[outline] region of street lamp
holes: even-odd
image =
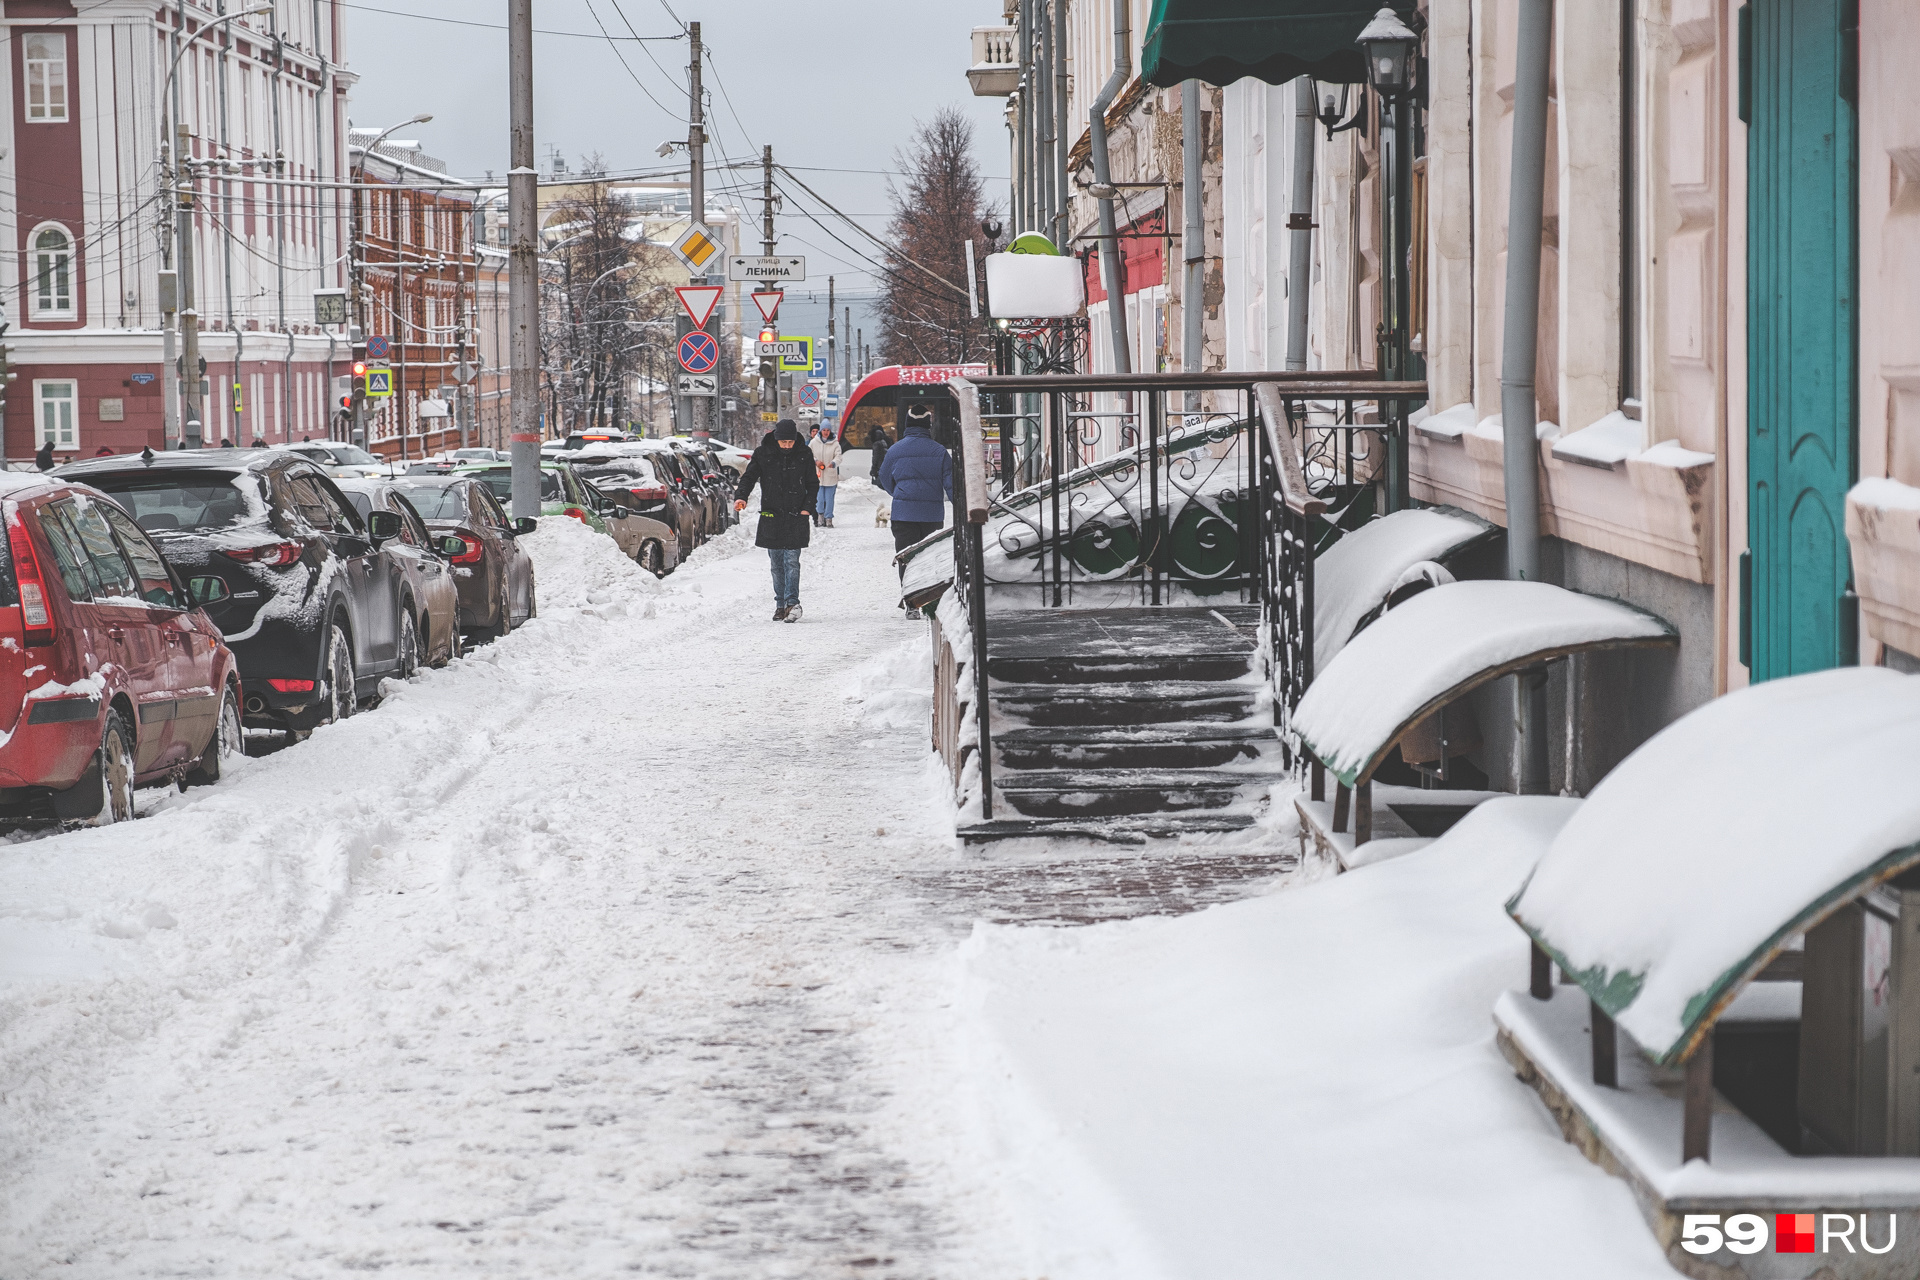
[[[194,34],[183,40],[175,53],[162,89],[161,160],[163,171],[167,165],[169,138],[174,146],[174,179],[179,255],[175,266],[177,283],[177,326],[182,338],[185,384],[190,389],[182,398],[173,347],[175,326],[164,329],[163,375],[168,383],[164,417],[171,417],[184,406],[185,423],[178,436],[183,444],[190,439],[197,448],[202,438],[196,293],[192,250],[193,220],[193,191],[184,124],[170,117],[174,81],[185,53],[195,42],[241,18],[273,13],[273,5],[258,5],[204,22]]]
[[[393,125],[381,131],[368,143],[359,149],[359,157],[351,171],[354,217],[353,301],[355,318],[361,341],[365,342],[368,331],[364,295],[367,245],[365,232],[364,187],[367,157],[392,133],[411,125],[429,123],[434,119],[430,113],[420,113],[408,120]],[[351,433],[354,443],[364,447],[366,442],[365,397],[355,395]],[[397,254],[394,261],[396,299],[403,314],[405,309],[403,262]],[[403,421],[401,443],[403,458],[406,447]],[[395,335],[404,343],[406,334]]]
[[[1414,55],[1420,39],[1391,7],[1382,7],[1356,40],[1365,54],[1369,82],[1382,99],[1390,103],[1397,103],[1412,88]]]

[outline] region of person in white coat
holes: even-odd
[[[833,430],[816,427],[810,443],[817,471],[819,487],[815,519],[818,526],[832,528],[834,521],[835,491],[840,479],[841,446]]]

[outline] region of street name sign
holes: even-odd
[[[703,226],[694,223],[675,243],[674,250],[688,265],[692,273],[705,274],[704,267],[720,254],[722,247],[717,238]]]
[[[714,374],[705,375],[682,373],[676,376],[676,394],[686,396],[697,396],[712,397],[718,394],[718,376]]]
[[[674,292],[684,310],[696,329],[704,328],[724,290],[724,286],[712,285],[675,286]]]
[[[728,276],[729,281],[754,283],[769,282],[802,281],[806,279],[805,257],[730,255],[727,260]]]

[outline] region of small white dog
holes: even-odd
[[[890,511],[884,507],[876,507],[875,512],[875,523],[876,527],[890,527]]]

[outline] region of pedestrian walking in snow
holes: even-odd
[[[877,483],[889,446],[889,442],[884,430],[876,426],[871,432],[869,446],[871,453],[870,478]]]
[[[791,419],[781,419],[755,450],[736,488],[735,510],[744,512],[748,497],[758,485],[761,509],[756,531],[756,545],[768,549],[776,602],[773,621],[797,623],[802,615],[799,594],[801,550],[810,542],[810,520],[814,512],[819,484],[814,460]]]
[[[907,428],[899,441],[887,451],[879,475],[879,485],[894,498],[891,524],[897,552],[934,534],[943,527],[953,482],[952,461],[948,450],[932,438],[933,416],[931,408],[923,404],[909,406]],[[918,609],[908,609],[908,619],[921,617]]]
[[[836,488],[840,481],[840,466],[842,448],[833,431],[829,428],[816,431],[810,445],[815,464],[819,488],[817,497],[816,522],[826,527],[833,528]]]

